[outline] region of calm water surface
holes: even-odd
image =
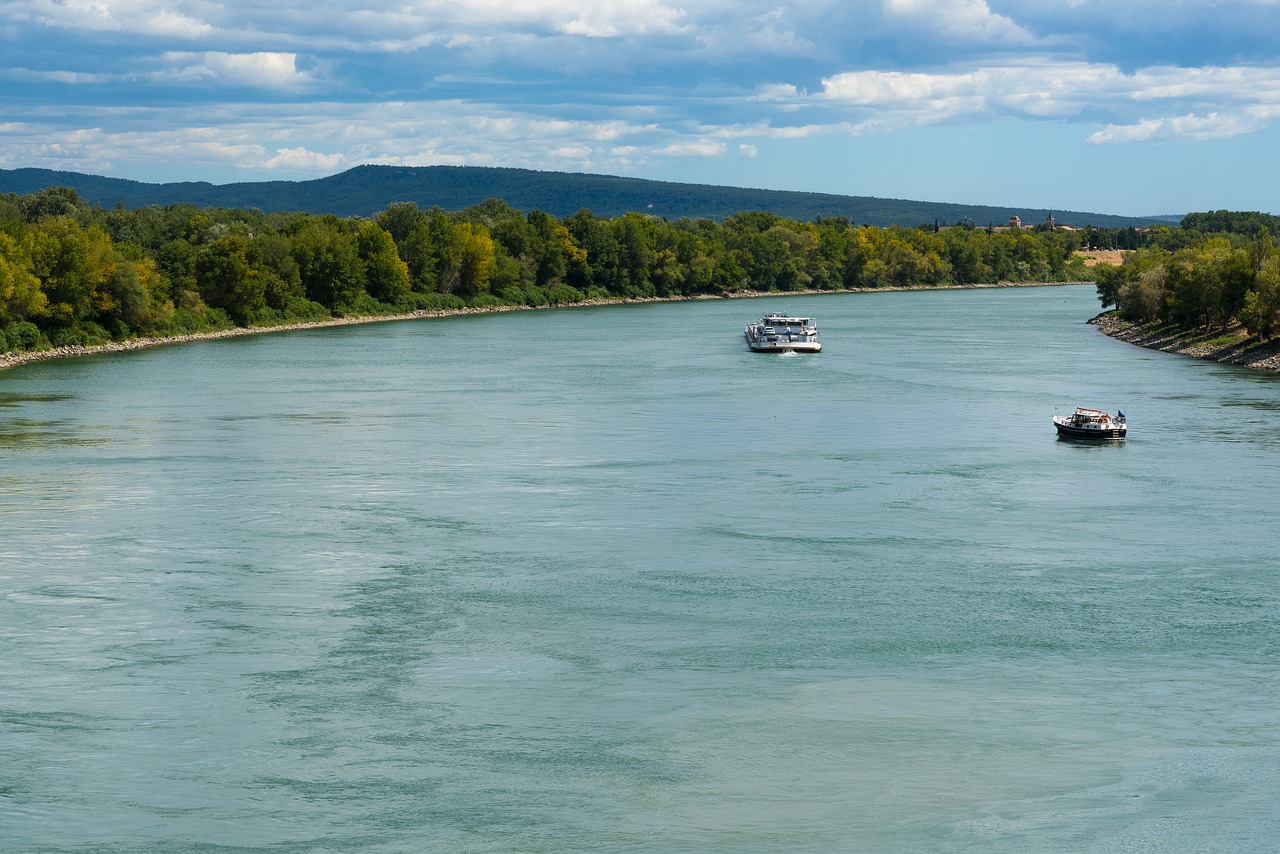
[[[1118,344],[1083,323],[1097,308],[1089,287],[847,295],[578,309],[306,331],[27,366],[0,374],[0,850],[28,852],[478,852],[657,851],[1272,852],[1280,843],[1279,571],[1280,379]],[[814,315],[827,349],[816,357],[749,354],[740,329],[768,309]],[[1081,404],[1127,412],[1132,437],[1117,445],[1056,440],[1049,416]]]

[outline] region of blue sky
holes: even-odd
[[[364,164],[505,166],[790,190],[1138,215],[1222,209],[1280,211],[1280,0],[806,0],[802,3],[743,0],[267,0],[4,0],[0,13],[0,168],[47,167],[147,181],[308,180]]]

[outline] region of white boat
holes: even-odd
[[[819,352],[821,348],[816,327],[810,318],[791,316],[779,313],[770,313],[763,316],[759,322],[748,324],[745,329],[745,336],[749,349],[758,352]]]
[[[1121,439],[1127,435],[1127,421],[1123,412],[1118,412],[1114,416],[1104,411],[1086,408],[1078,408],[1069,416],[1053,415],[1053,421],[1058,435],[1063,437],[1087,439]]]

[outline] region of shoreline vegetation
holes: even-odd
[[[1269,235],[1280,232],[1280,217],[1252,212],[1188,214],[1178,227],[1109,229],[1042,224],[977,227],[973,222],[882,228],[831,216],[806,223],[755,210],[723,219],[669,220],[637,213],[605,219],[583,209],[564,219],[536,210],[525,213],[496,198],[455,213],[398,201],[370,218],[174,206],[107,210],[87,204],[69,187],[50,187],[25,196],[0,195],[0,369],[46,360],[272,332],[519,310],[763,296],[1093,283],[1101,304],[1137,328],[1108,324],[1105,333],[1144,346],[1274,370],[1271,348],[1260,345],[1280,334],[1280,251]]]
[[[68,345],[41,350],[0,353],[0,371],[30,363],[134,351],[181,344],[265,334],[335,327],[523,311],[538,311],[637,304],[840,294],[912,291],[964,290],[1021,287],[1047,287],[1090,283],[1072,282],[1042,282],[1036,283],[1000,282],[956,285],[900,286],[772,292],[746,290],[715,295],[626,298],[601,298],[561,305],[539,306],[498,305],[351,317],[268,325],[241,327],[168,336],[140,337],[94,345]]]
[[[496,198],[462,211],[421,210],[411,202],[395,202],[371,217],[343,218],[306,212],[268,213],[257,210],[199,208],[192,204],[109,210],[87,204],[69,187],[50,187],[25,196],[0,195],[0,353],[45,353],[37,359],[200,339],[192,336],[253,334],[262,330],[487,311],[760,293],[796,293],[987,284],[1094,281],[1096,274],[1082,250],[1133,250],[1150,239],[1134,229],[1066,228],[1048,222],[1033,226],[922,225],[914,228],[859,225],[840,217],[802,222],[763,212],[743,212],[724,219],[670,220],[637,212],[605,219],[583,209],[564,219],[536,210],[525,213]]]
[[[1252,336],[1237,323],[1229,325],[1226,330],[1197,328],[1189,329],[1157,322],[1136,322],[1123,319],[1114,312],[1106,312],[1092,319],[1088,323],[1098,326],[1101,332],[1115,339],[1144,348],[1268,372],[1280,373],[1280,341],[1274,340],[1263,342]]]
[[[1104,312],[1092,321],[1111,337],[1151,349],[1271,372],[1280,372],[1280,249],[1271,236],[1280,232],[1280,217],[1258,212],[1219,211],[1185,216],[1181,228],[1124,255],[1120,265],[1099,265],[1093,269],[1099,301]]]

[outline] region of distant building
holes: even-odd
[[[1006,225],[998,225],[989,224],[985,230],[989,233],[1002,233],[1016,231],[1029,231],[1040,226],[1024,225],[1019,215],[1011,215]],[[1057,223],[1052,211],[1049,211],[1044,224],[1049,230],[1068,231],[1072,232],[1082,230],[1077,227],[1070,225],[1061,225]],[[936,217],[934,227],[936,231],[945,231],[954,226],[939,225]],[[971,228],[973,220],[968,220]]]

